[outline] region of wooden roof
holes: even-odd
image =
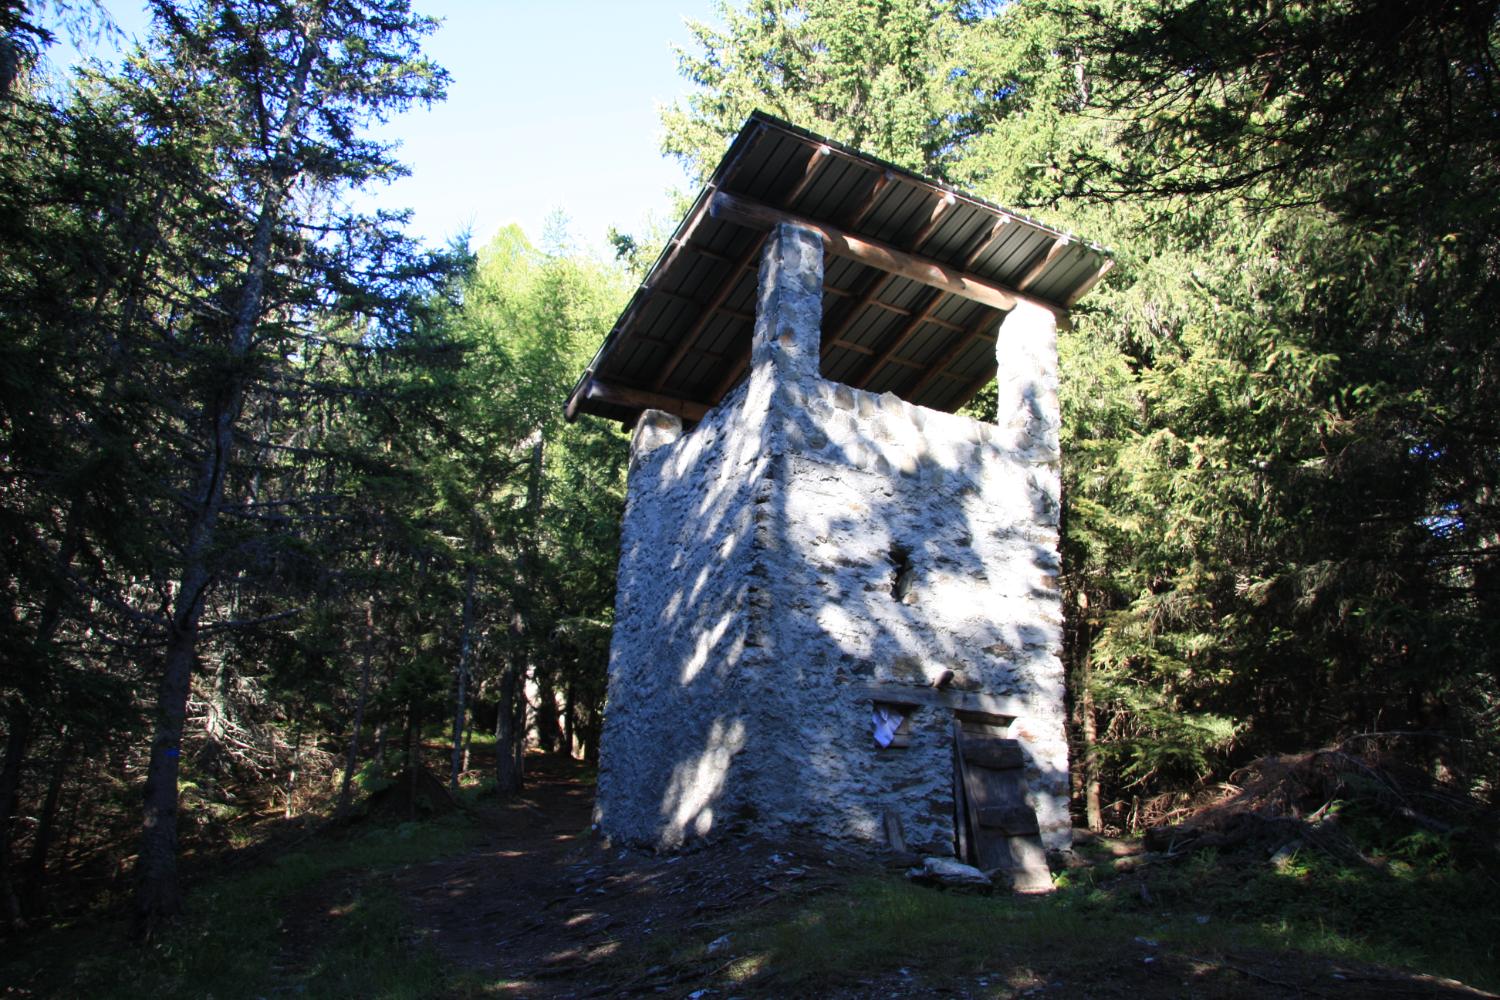
[[[759,251],[768,232],[779,221],[797,222],[822,232],[826,249],[821,370],[825,378],[875,392],[891,392],[915,404],[950,412],[965,403],[995,375],[994,337],[1000,318],[1020,299],[1060,312],[1072,306],[1112,266],[1106,250],[1048,226],[757,112],[750,117],[571,393],[565,410],[570,420],[580,411],[629,422],[648,406],[697,420],[745,376],[753,328]]]

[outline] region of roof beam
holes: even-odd
[[[655,409],[670,413],[689,420],[698,421],[712,408],[709,404],[646,390],[612,384],[591,376],[568,401],[566,415],[569,420],[574,417],[581,404],[587,401],[595,401],[638,410]]]
[[[820,356],[826,357],[833,347],[855,322],[866,306],[875,301],[880,293],[890,282],[892,276],[877,274],[861,295],[848,306],[836,327],[824,333]]]
[[[1004,233],[1006,228],[1012,221],[1009,215],[1002,215],[992,226],[988,234],[968,255],[965,260],[964,268],[972,267],[982,254],[990,248]]]
[[[796,224],[821,235],[827,252],[857,260],[869,266],[1005,311],[1014,308],[1018,301],[1027,301],[1056,315],[1066,312],[1057,306],[959,270],[930,258],[900,250],[885,244],[853,235],[831,226],[718,190],[709,198],[709,211],[713,217],[750,228],[767,230],[781,223]]]
[[[689,244],[698,227],[709,214],[708,209],[712,201],[712,194],[697,205],[692,215],[686,220],[664,255],[660,258],[641,287],[649,291],[660,277],[667,273],[674,261]]]

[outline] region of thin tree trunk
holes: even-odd
[[[466,772],[470,769],[471,749],[475,720],[472,705],[466,717],[466,723],[464,731],[462,762],[462,769]]]
[[[384,778],[385,772],[385,760],[387,737],[387,719],[381,719],[377,725],[373,740],[374,745],[372,751],[373,769],[375,776]]]
[[[534,677],[537,688],[537,701],[533,715],[539,748],[546,753],[556,753],[562,745],[564,738],[559,710],[557,704],[557,694],[553,677],[539,673]]]
[[[24,760],[29,743],[32,724],[30,710],[23,702],[16,702],[8,715],[6,747],[3,766],[0,766],[0,902],[8,924],[18,928],[22,925],[22,911],[19,897],[11,880],[11,844],[10,829],[15,810]]]
[[[525,631],[519,611],[512,613],[513,646],[500,679],[499,700],[495,734],[496,772],[496,791],[502,797],[514,796],[523,789],[523,776],[521,768],[522,755],[518,747],[524,743],[524,694],[521,690],[521,678],[524,674],[524,654],[519,647],[520,634]]]
[[[417,709],[414,705],[408,712],[408,724],[405,739],[405,772],[409,784],[408,795],[409,819],[416,820],[417,798],[420,788],[419,779],[419,772],[422,766],[421,753],[421,718]]]
[[[450,788],[457,793],[459,786],[459,776],[466,754],[463,744],[464,721],[466,709],[466,698],[472,645],[473,611],[476,582],[476,570],[471,560],[467,571],[464,602],[462,608],[460,652],[457,668],[454,711],[452,730],[452,746],[450,776]]]
[[[289,820],[294,818],[293,801],[300,763],[300,751],[303,738],[303,729],[302,720],[300,712],[294,727],[294,738],[292,750],[292,754],[284,791],[284,818]]]
[[[1084,750],[1083,769],[1083,788],[1087,829],[1095,833],[1103,831],[1099,753],[1097,746],[1097,726],[1091,682],[1091,661],[1086,651],[1083,655],[1082,680],[1079,697],[1080,733]]]
[[[368,699],[371,680],[374,636],[373,595],[366,600],[365,615],[365,633],[359,690],[352,725],[352,729],[335,817],[342,818],[347,812],[351,800],[352,780],[358,761],[361,732]]]
[[[62,789],[71,760],[74,740],[65,727],[61,734],[39,820],[27,873],[25,911],[33,917],[43,912],[43,887],[47,859],[55,833]]]
[[[535,541],[541,506],[541,485],[544,451],[544,439],[539,431],[534,438],[528,473],[527,523],[521,543],[517,571],[517,589],[512,601],[510,629],[510,647],[499,684],[499,705],[496,727],[496,765],[497,791],[502,797],[518,794],[523,786],[523,774],[526,708],[523,686],[527,664],[526,643],[530,626],[522,606],[526,595],[535,594],[533,577],[537,560]]]

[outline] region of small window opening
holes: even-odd
[[[891,596],[900,603],[912,603],[915,599],[910,595],[913,573],[910,549],[900,544],[892,545],[890,556],[893,566]]]
[[[887,702],[875,701],[872,710],[873,736],[875,744],[882,749],[905,748],[910,746],[910,718],[916,706]]]

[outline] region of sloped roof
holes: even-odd
[[[1019,298],[1063,313],[1112,266],[1106,250],[1031,219],[757,112],[750,117],[573,390],[565,409],[570,420],[580,411],[630,422],[647,406],[697,420],[745,376],[753,327],[759,250],[769,230],[779,221],[796,221],[822,231],[826,250],[821,372],[823,377],[939,410],[955,411],[995,375],[994,335],[1001,317]]]

